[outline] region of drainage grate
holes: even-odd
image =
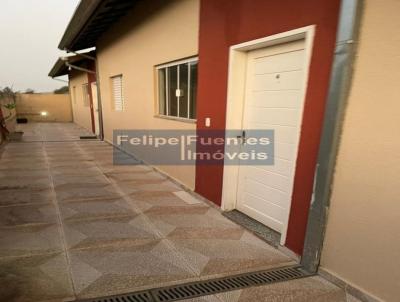
[[[240,289],[253,286],[262,285],[291,280],[306,276],[299,266],[295,267],[289,267],[266,271],[245,274],[223,278],[203,281],[153,290],[152,293],[157,302],[177,301],[178,300],[213,294]]]
[[[85,300],[85,302],[136,302],[154,302],[154,300],[151,295],[152,294],[148,291],[144,291],[146,292],[138,292],[130,294],[127,294],[109,297],[103,298],[97,298],[89,300]]]
[[[281,268],[232,276],[221,278],[190,283],[155,289],[129,294],[121,295],[105,298],[98,298],[90,300],[85,300],[85,302],[167,302],[176,301],[214,294],[241,289],[254,286],[264,285],[292,280],[310,276],[312,275],[306,272],[299,266],[290,266]]]

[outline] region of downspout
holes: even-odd
[[[103,122],[102,105],[101,96],[100,81],[100,77],[98,60],[97,57],[95,61],[96,80],[97,96],[98,102],[98,106],[99,126],[99,138],[102,140],[104,140],[104,133]]]
[[[331,194],[331,187],[333,179],[344,114],[351,85],[353,70],[353,66],[357,43],[363,0],[342,0],[341,4],[335,50],[328,93],[321,139],[315,173],[313,194],[310,207],[305,239],[303,254],[301,261],[303,268],[312,273],[317,272],[319,266],[325,233]]]

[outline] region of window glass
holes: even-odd
[[[179,93],[180,95],[178,99],[179,105],[179,117],[186,118],[188,118],[188,91],[189,87],[188,83],[189,79],[189,71],[188,64],[182,64],[180,65],[179,66]]]
[[[166,66],[157,68],[158,84],[158,102],[159,104],[158,113],[163,115],[188,119],[196,119],[196,105],[197,83],[197,59],[192,59],[182,63],[172,64]]]
[[[197,74],[198,66],[198,62],[194,62],[190,63],[190,90],[189,88],[190,95],[189,100],[190,98],[189,104],[190,102],[189,114],[189,118],[194,119],[196,118],[196,114],[197,94],[197,78],[198,80]]]
[[[176,95],[176,91],[178,87],[178,67],[176,66],[172,66],[167,68],[168,78],[168,92],[169,106],[168,115],[173,116],[178,116],[178,101]]]
[[[159,104],[160,108],[159,109],[159,113],[163,115],[167,115],[166,106],[166,70],[164,69],[159,69],[158,72],[158,80],[159,92],[158,90],[159,96],[158,94],[159,100]]]

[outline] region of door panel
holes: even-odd
[[[298,123],[300,118],[298,109],[286,108],[262,108],[250,106],[245,107],[248,111],[246,116],[250,122],[248,124],[258,123],[260,124],[266,122],[273,125],[290,126],[296,126]]]
[[[283,72],[268,74],[260,74],[262,75],[253,74],[252,78],[253,92],[266,91],[273,91],[280,90],[278,91],[293,90],[300,90],[302,84],[300,80],[303,75],[303,71],[291,71],[287,72]]]
[[[300,106],[299,100],[300,92],[297,90],[277,90],[273,91],[269,90],[258,91],[252,92],[252,96],[249,100],[249,102],[252,106],[264,108],[299,108]]]
[[[283,229],[290,208],[299,138],[302,115],[302,96],[301,92],[304,81],[304,63],[305,57],[304,40],[248,52],[247,72],[243,116],[243,129],[273,129],[275,133],[274,145],[275,149],[274,160],[274,165],[266,166],[239,166],[239,172],[237,202],[237,209],[280,233]]]

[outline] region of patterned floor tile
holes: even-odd
[[[156,192],[150,191],[136,191],[128,195],[135,205],[143,211],[147,211],[154,207],[158,208],[161,207],[168,207],[187,206],[188,204],[174,194],[174,192],[154,191]],[[206,204],[201,204],[204,206]]]
[[[113,180],[116,182],[136,181],[140,180],[149,181],[155,180],[156,181],[161,182],[166,179],[166,177],[160,174],[153,171],[147,171],[142,168],[138,168],[142,166],[136,166],[138,167],[136,171],[136,173],[134,170],[127,173],[108,173],[106,174],[108,178]]]
[[[0,200],[0,206],[14,205],[23,204],[28,204],[35,203],[33,204],[44,203],[50,203],[54,198],[53,193],[51,188],[41,189],[19,188],[14,189],[1,189],[0,192],[1,197]]]
[[[175,206],[167,204],[155,205],[144,211],[145,214],[149,219],[159,230],[163,234],[168,238],[185,239],[185,238],[192,239],[214,239],[223,238],[240,239],[244,230],[244,229],[225,218],[216,210],[204,204],[198,205],[187,205],[185,202],[181,201],[184,205]]]
[[[61,185],[86,184],[108,184],[109,182],[105,176],[100,174],[96,175],[90,175],[89,177],[84,175],[67,175],[64,174],[60,175],[53,175],[52,177],[55,188]]]
[[[75,220],[83,220],[87,219],[100,218],[120,216],[130,216],[134,215],[132,208],[125,200],[121,199],[112,199],[108,200],[86,200],[82,201],[80,200],[76,201],[72,200],[73,201],[66,202],[59,204],[61,214],[62,218],[66,221]]]
[[[56,197],[59,202],[62,202],[74,200],[92,200],[115,199],[119,199],[121,196],[115,189],[112,185],[106,184],[64,184],[55,186]]]
[[[17,176],[10,176],[0,177],[0,189],[15,188],[21,188],[42,189],[51,188],[51,182],[49,177],[48,176],[42,177],[37,177],[27,176],[23,175]]]
[[[88,177],[100,175],[103,175],[101,170],[97,167],[94,165],[92,165],[88,167],[82,167],[79,165],[71,165],[73,166],[69,166],[53,167],[51,169],[51,173],[53,177],[60,175],[67,176],[73,176]]]
[[[44,162],[37,162],[35,161],[26,163],[28,162],[10,161],[12,162],[1,162],[0,165],[0,170],[5,171],[9,170],[10,169],[14,170],[18,170],[22,172],[26,171],[35,170],[41,170],[45,168],[46,166]]]
[[[72,299],[74,296],[71,283],[68,275],[68,271],[66,261],[64,254],[60,253],[58,254],[44,255],[40,255],[28,257],[6,258],[0,259],[0,297],[1,301],[13,302],[11,301],[22,302],[55,301],[60,301],[66,299]]]
[[[54,161],[49,163],[49,166],[51,170],[58,168],[67,168],[71,169],[75,168],[79,169],[88,168],[96,168],[96,163],[92,161],[82,161],[78,162],[72,161]]]
[[[105,173],[124,173],[137,172],[138,169],[142,169],[146,171],[152,171],[153,169],[147,166],[143,165],[113,165],[112,163],[110,164],[100,164],[98,165],[101,170]]]
[[[1,157],[0,160],[0,164],[10,164],[14,163],[23,164],[30,164],[34,163],[41,164],[45,164],[46,160],[47,159],[43,156],[44,157],[32,157],[28,156],[30,157],[18,157],[17,159],[12,157]]]
[[[34,142],[34,144],[38,144],[36,142],[46,141],[47,142],[54,141],[54,144],[59,144],[60,140],[65,142],[69,141],[73,142],[79,139],[81,135],[92,135],[89,131],[72,123],[58,123],[55,122],[51,123],[38,123],[18,124],[16,131],[23,131],[24,133],[21,144],[25,144],[22,142]]]
[[[24,172],[24,176],[29,177],[35,177],[41,178],[48,177],[48,170],[46,169],[36,169],[38,170],[26,171]],[[13,177],[11,178],[17,177],[21,175],[21,170],[18,170],[11,169],[7,170],[0,170],[0,178],[4,178]]]
[[[254,287],[242,290],[235,291],[214,295],[222,302],[252,302],[256,301],[263,302],[334,302],[346,302],[346,296],[344,291],[334,285],[319,277],[311,277],[302,279],[268,285],[264,286]]]
[[[131,194],[137,192],[173,192],[181,190],[179,187],[172,182],[168,180],[162,179],[136,179],[138,180],[133,180],[118,182],[118,186],[123,192],[127,194]]]
[[[10,228],[0,228],[0,257],[5,257],[26,255],[45,254],[61,251],[63,248],[58,225],[54,224],[43,224],[39,225],[22,226]]]
[[[109,144],[97,141],[78,141],[82,130],[72,124],[42,124],[26,125],[27,139],[45,141],[40,143],[14,143],[7,145],[7,154],[0,165],[0,179],[9,182],[0,187],[0,283],[11,284],[6,290],[0,286],[0,298],[9,297],[7,301],[40,301],[52,299],[56,301],[73,296],[69,279],[73,280],[75,295],[81,298],[110,295],[148,288],[262,269],[291,263],[290,259],[221,215],[219,211],[195,198],[149,167],[141,165],[121,166],[113,165],[113,149]],[[200,297],[191,301],[227,301],[221,296]],[[63,254],[51,254],[63,250],[70,261],[68,265]],[[31,149],[36,154],[30,158],[25,158]],[[246,293],[238,292],[235,296],[246,298]],[[61,216],[61,225],[57,225],[59,209]],[[57,139],[66,142],[48,142]],[[11,169],[12,173],[7,175],[7,169]],[[299,291],[308,288],[299,286]],[[51,208],[56,201],[57,207]]]
[[[71,266],[74,284],[78,297],[83,298],[127,292],[142,289],[148,287],[160,286],[180,282],[193,280],[194,274],[186,264],[176,254],[171,248],[161,240],[154,240],[130,246],[104,248],[85,250],[71,251]]]
[[[16,206],[0,207],[0,228],[5,227],[9,227],[21,225],[36,224],[43,224],[56,223],[57,219],[56,211],[54,206],[45,204],[46,205],[26,205]]]
[[[96,248],[108,246],[115,246],[134,245],[141,242],[145,242],[159,238],[157,231],[146,221],[144,216],[140,215],[135,216],[131,215],[127,216],[125,216],[96,219],[73,221],[68,221],[64,223],[64,230],[68,247],[72,249],[81,249]]]
[[[223,302],[215,296],[211,295],[208,296],[196,297],[196,298],[181,300],[183,302]]]
[[[192,265],[201,278],[206,279],[212,277],[216,277],[250,271],[266,269],[283,265],[287,265],[293,263],[291,259],[281,253],[277,250],[267,245],[256,237],[245,231],[244,231],[240,239],[192,239],[188,238],[182,239],[176,239],[168,238],[185,259]]]
[[[182,302],[267,302],[346,302],[346,295],[344,291],[326,281],[319,277],[310,277],[308,278],[300,279],[286,282],[248,288],[240,290],[226,292],[197,298],[182,300]]]
[[[80,162],[91,161],[94,159],[91,157],[86,155],[76,154],[71,154],[67,155],[47,155],[47,159],[50,165],[55,162],[57,163],[61,163],[65,162],[67,163],[76,162]]]

